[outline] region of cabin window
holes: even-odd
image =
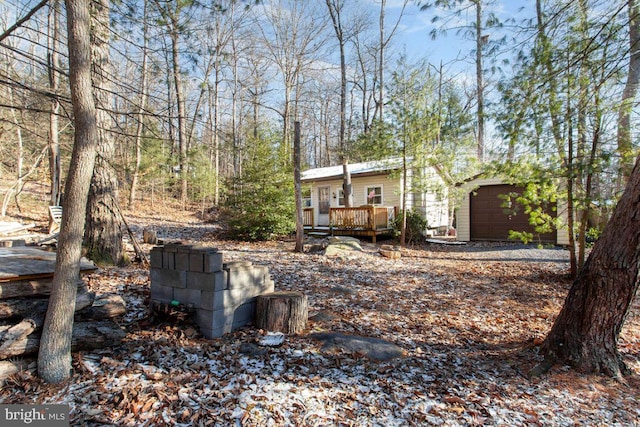
[[[338,206],[345,206],[345,198],[344,191],[341,189],[340,188],[337,192],[338,196]]]
[[[371,186],[366,188],[366,193],[365,197],[366,197],[367,204],[378,205],[382,204],[382,186]]]
[[[312,207],[311,187],[306,187],[302,189],[302,204],[303,208],[307,208]]]

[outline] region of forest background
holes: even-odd
[[[528,189],[520,200],[538,229],[556,226],[542,205],[564,199],[568,213],[572,275],[585,261],[586,234],[599,232],[629,177],[629,184],[600,242],[594,247],[595,261],[582,269],[544,346],[549,365],[563,359],[589,372],[604,372],[618,378],[628,372],[615,348],[617,337],[637,288],[637,227],[635,216],[640,173],[634,168],[634,110],[638,81],[638,8],[636,2],[606,4],[595,1],[536,2],[536,16],[528,21],[500,20],[482,0],[417,3],[423,12],[444,23],[433,31],[434,38],[450,29],[476,43],[469,56],[474,67],[472,83],[426,61],[410,62],[404,54],[393,59],[391,45],[401,22],[386,23],[386,0],[374,16],[345,7],[345,2],[235,2],[204,4],[190,1],[119,4],[67,0],[68,40],[61,34],[64,18],[59,4],[44,1],[24,9],[0,37],[6,56],[6,132],[9,143],[2,145],[7,170],[16,177],[3,200],[3,215],[12,198],[19,210],[19,193],[26,179],[49,182],[49,204],[63,204],[64,210],[53,289],[41,339],[38,371],[47,381],[57,382],[68,376],[71,358],[59,350],[71,336],[75,272],[72,263],[80,257],[80,239],[95,262],[123,262],[119,207],[122,187],[128,190],[129,205],[177,200],[184,210],[191,202],[224,207],[232,218],[242,218],[241,224],[265,228],[264,219],[271,236],[290,232],[294,206],[291,188],[292,129],[305,122],[304,162],[308,167],[375,159],[401,155],[415,165],[436,164],[453,192],[458,182],[478,172],[502,175]],[[585,300],[585,307],[597,307],[589,321],[579,301],[593,285],[604,301],[625,302],[614,307]],[[337,47],[340,66],[330,65],[323,53]],[[36,17],[47,10],[47,26]],[[573,333],[582,324],[597,328]],[[49,169],[39,167],[48,154]],[[615,350],[603,355],[602,348]]]
[[[583,265],[586,237],[598,235],[623,188],[636,152],[637,35],[635,31],[635,2],[573,1],[535,1],[535,9],[513,15],[504,13],[505,1],[274,1],[166,2],[150,1],[94,2],[92,40],[95,94],[102,145],[96,169],[104,171],[103,184],[132,208],[137,203],[197,203],[203,211],[213,206],[227,207],[232,218],[244,217],[238,227],[264,228],[263,218],[270,218],[267,236],[291,232],[295,220],[291,161],[294,122],[300,122],[303,168],[402,156],[438,165],[448,183],[454,204],[456,184],[481,172],[501,175],[528,188],[523,201],[541,232],[557,224],[538,207],[541,201],[565,200],[569,206],[572,265]],[[64,8],[57,2],[3,2],[1,109],[0,177],[13,183],[3,194],[2,215],[14,204],[18,210],[21,188],[27,180],[42,182],[50,204],[58,206],[71,151],[73,130],[69,91]],[[417,13],[431,25],[431,34],[419,36],[426,55],[447,41],[456,59],[435,63],[407,52],[407,14]]]

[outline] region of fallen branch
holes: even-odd
[[[13,299],[0,302],[0,319],[22,318],[34,315],[37,316],[45,313],[48,307],[49,299],[47,298],[23,298],[21,299]],[[77,295],[75,308],[76,312],[92,305],[95,299],[95,294],[81,290]]]

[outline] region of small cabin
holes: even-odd
[[[345,207],[343,184],[343,165],[312,169],[303,172],[301,176],[303,189],[304,221],[305,229],[309,231],[330,231],[335,235],[369,236],[375,242],[376,236],[390,233],[393,229],[393,220],[403,208],[403,163],[401,158],[377,161],[349,164],[348,169],[350,173],[353,198],[353,205],[349,208]],[[435,167],[416,168],[408,167],[406,173],[408,183],[407,187],[406,208],[420,213],[427,221],[430,230],[445,232],[449,222],[447,193],[445,184]]]

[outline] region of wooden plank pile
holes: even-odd
[[[3,265],[0,275],[0,381],[12,374],[30,365],[38,352],[41,332],[51,292],[53,273],[29,274],[14,274],[15,270],[28,270],[27,266],[21,267],[20,259],[33,268],[34,256],[26,259],[16,256],[12,257],[0,251],[0,261]],[[117,323],[117,319],[127,313],[124,298],[118,295],[98,295],[89,291],[84,281],[79,278],[78,283],[72,341],[72,350],[76,351],[103,348],[119,344],[126,334]],[[85,271],[90,269],[91,264],[83,259]]]

